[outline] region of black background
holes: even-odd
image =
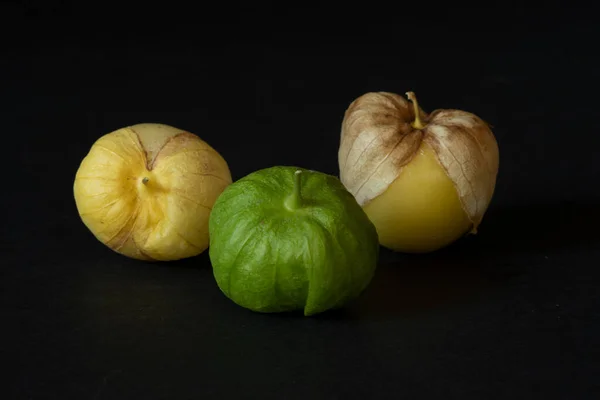
[[[600,165],[598,158],[597,96],[599,72],[594,9],[551,2],[537,7],[509,1],[478,5],[369,2],[307,8],[301,2],[262,8],[232,4],[124,4],[27,1],[2,3],[0,7],[2,55],[0,59],[2,160],[1,287],[0,346],[3,371],[0,397],[7,399],[192,399],[202,398],[345,399],[349,398],[462,399],[591,399],[600,397],[597,375],[600,370],[600,262]],[[225,157],[235,179],[271,165],[296,165],[338,175],[337,152],[342,115],[353,98],[378,89],[399,93],[415,90],[424,109],[457,108],[474,112],[492,124],[500,146],[500,169],[495,196],[478,234],[432,255],[408,256],[382,250],[378,273],[365,295],[345,309],[310,318],[294,315],[263,315],[244,310],[223,297],[213,280],[208,255],[166,264],[143,263],[121,257],[97,242],[81,223],[72,196],[73,175],[90,146],[102,134],[139,122],[162,122],[199,134]]]

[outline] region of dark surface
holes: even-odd
[[[0,359],[5,366],[0,391],[2,399],[196,399],[200,398],[325,399],[369,398],[380,399],[599,399],[597,375],[600,370],[600,191],[599,134],[597,126],[598,53],[591,40],[595,23],[592,10],[560,7],[556,2],[534,9],[507,2],[488,6],[402,7],[400,12],[380,6],[334,10],[241,10],[227,4],[219,11],[153,8],[125,14],[120,7],[35,2],[2,4],[1,108],[3,147],[1,251]],[[377,275],[364,296],[344,310],[309,318],[293,315],[262,315],[239,308],[222,295],[213,280],[208,255],[162,265],[137,262],[115,254],[96,241],[81,223],[72,198],[73,177],[82,158],[96,138],[115,129],[140,122],[164,122],[197,133],[225,156],[235,180],[257,169],[282,164],[303,166],[336,175],[340,121],[348,104],[363,93],[377,89],[401,93],[414,89],[424,109],[457,108],[476,113],[494,126],[501,153],[497,192],[478,234],[433,255],[408,256],[382,251]]]

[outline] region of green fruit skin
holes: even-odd
[[[235,303],[250,310],[268,313],[301,310],[308,316],[341,307],[362,293],[373,277],[379,257],[379,242],[375,227],[353,197],[336,177],[319,172],[288,166],[277,166],[254,172],[233,183],[219,196],[212,209],[209,221],[210,246],[209,255],[217,284],[223,293]],[[292,210],[285,201],[293,194],[295,173],[301,169],[301,207]]]

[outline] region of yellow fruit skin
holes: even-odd
[[[212,206],[219,195],[232,181],[227,163],[213,148],[196,136],[170,126],[159,124],[139,124],[117,130],[102,137],[94,143],[78,169],[73,187],[76,206],[83,222],[97,239],[118,253],[135,259],[164,261],[180,259],[198,255],[208,247],[208,219]]]
[[[400,174],[385,191],[364,206],[364,210],[377,228],[381,245],[392,250],[410,253],[423,253],[437,250],[450,244],[468,232],[472,225],[462,207],[456,189],[437,160],[430,146],[424,142],[409,164],[404,166]]]

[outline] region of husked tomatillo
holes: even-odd
[[[408,100],[394,93],[378,92],[365,94],[351,103],[343,119],[338,157],[341,181],[354,196],[376,226],[381,244],[393,250],[407,252],[430,252],[448,245],[467,233],[475,233],[491,201],[494,192],[499,164],[499,150],[495,137],[487,123],[472,113],[451,109],[440,109],[427,114],[419,106],[413,92],[407,93]]]
[[[228,165],[219,153],[196,135],[168,125],[148,123],[126,127],[104,135],[95,142],[81,163],[76,174],[73,190],[77,208],[82,221],[98,240],[116,252],[133,259],[166,261],[190,257],[202,253],[208,246],[208,220],[211,209],[217,197],[232,181]]]

